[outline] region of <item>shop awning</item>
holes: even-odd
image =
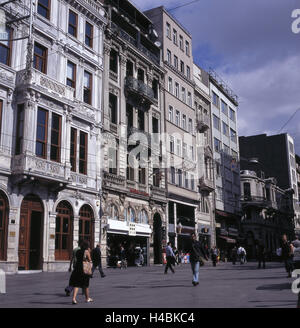
[[[236,243],[236,240],[225,236],[220,236],[218,237],[223,239],[226,240],[227,243]]]

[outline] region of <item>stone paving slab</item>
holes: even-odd
[[[164,275],[162,266],[130,268],[126,270],[114,269],[105,269],[106,277],[101,279],[98,271],[94,273],[94,278],[90,280],[90,295],[94,299],[93,303],[85,303],[84,298],[79,291],[78,300],[78,305],[71,305],[71,297],[65,297],[64,288],[68,283],[69,273],[44,273],[7,275],[6,294],[0,294],[0,308],[62,308],[79,307],[88,308],[92,307],[99,308],[214,308],[295,308],[297,303],[297,295],[292,293],[291,286],[294,278],[288,278],[282,263],[268,263],[266,269],[257,269],[257,263],[247,263],[243,265],[238,264],[234,266],[230,263],[222,263],[215,267],[208,265],[200,268],[200,285],[193,287],[191,269],[189,264],[177,266],[175,274],[169,273]]]

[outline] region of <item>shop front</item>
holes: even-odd
[[[120,257],[121,249],[123,245],[128,266],[143,266],[150,265],[150,251],[149,253],[150,238],[152,231],[149,225],[145,224],[140,224],[132,222],[120,221],[112,220],[108,219],[107,240],[107,267],[116,267]]]

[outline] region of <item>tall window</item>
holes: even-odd
[[[85,33],[85,44],[91,48],[93,48],[93,25],[89,24],[91,23],[86,22]]]
[[[177,32],[174,28],[173,30],[173,42],[176,46],[178,41],[177,38]]]
[[[111,121],[112,123],[117,124],[118,117],[117,101],[118,98],[114,95],[113,94],[109,94],[109,103],[110,115]]]
[[[83,101],[86,103],[91,105],[92,101],[92,74],[86,71],[84,71],[84,86]]]
[[[173,93],[173,81],[171,77],[169,77],[168,80],[168,91],[171,93]]]
[[[76,87],[76,65],[73,63],[69,61],[68,60],[67,67],[67,77],[66,84],[71,87],[75,89]]]
[[[229,129],[228,125],[224,122],[222,122],[223,128],[222,126],[223,130],[223,134],[228,137],[229,137]]]
[[[174,56],[174,66],[177,70],[178,68],[178,58],[175,54]]]
[[[171,63],[171,51],[167,49],[167,61],[170,65]]]
[[[139,222],[143,224],[148,224],[149,220],[148,222],[148,216],[147,212],[143,209],[139,214]]]
[[[68,33],[77,38],[78,22],[78,15],[72,11],[70,9],[69,12],[69,20],[68,29]]]
[[[186,130],[186,116],[184,113],[182,116],[182,129]]]
[[[111,204],[110,213],[109,219],[118,220],[118,210],[117,206],[113,204],[112,206]]]
[[[213,124],[214,128],[220,131],[220,119],[215,115],[213,115]]]
[[[52,115],[51,134],[51,141],[50,158],[51,160],[59,162],[60,160],[61,139],[61,116],[58,115],[53,113]]]
[[[133,106],[128,103],[126,103],[126,118],[127,128],[129,128],[133,127]]]
[[[12,38],[12,29],[6,28],[6,32],[8,35],[8,40],[4,41],[5,40],[0,41],[0,62],[8,66],[12,65],[11,64],[11,59],[12,45],[12,41],[10,41]]]
[[[180,169],[178,169],[178,186],[181,187],[182,187],[182,170]]]
[[[226,103],[222,100],[221,101],[221,109],[223,113],[227,116],[228,116],[228,108]]]
[[[87,137],[87,133],[80,131],[80,139],[79,162],[79,173],[87,175],[87,142],[88,141]]]
[[[76,172],[77,167],[76,163],[77,151],[77,131],[75,128],[71,128],[71,140],[70,151],[70,155],[71,171]]]
[[[177,145],[176,154],[179,156],[181,156],[181,140],[179,139],[177,139]]]
[[[48,120],[48,111],[45,110],[41,108],[38,108],[37,124],[36,143],[36,155],[39,157],[46,158],[47,156],[47,130]]]
[[[172,122],[173,122],[173,107],[171,106],[169,106],[169,121]]]
[[[180,71],[183,75],[185,71],[184,66],[184,62],[182,61],[180,61]]]
[[[175,83],[175,95],[178,99],[179,97],[179,85],[176,81]]]
[[[230,110],[230,118],[234,123],[236,119],[235,118],[235,113],[233,109],[231,107]]]
[[[214,92],[212,92],[212,100],[214,105],[219,108],[219,99],[218,95]]]
[[[135,181],[135,172],[134,167],[129,164],[133,161],[133,157],[129,154],[127,154],[127,180],[134,181]]]
[[[179,37],[179,46],[182,51],[183,49],[183,38],[181,34]]]
[[[34,50],[33,67],[39,71],[45,74],[47,73],[47,48],[46,48],[41,45],[37,43],[35,43],[34,46]]]
[[[188,92],[188,104],[191,108],[192,106],[192,96],[190,92]]]
[[[139,110],[138,113],[138,129],[142,131],[146,130],[145,129],[145,113],[143,111]]]
[[[247,197],[251,197],[251,190],[250,183],[246,182],[243,184],[244,190],[244,196]]]
[[[185,46],[186,51],[186,55],[188,55],[189,57],[190,53],[190,46],[188,41],[186,41]]]
[[[138,171],[139,170],[138,174],[139,172],[139,183],[142,184],[146,184],[146,168],[144,167],[139,167]]]
[[[185,187],[186,188],[188,189],[189,187],[188,173],[186,172],[184,172]]]
[[[230,129],[230,135],[231,141],[234,141],[232,142],[237,143],[237,139],[236,132],[234,130]]]
[[[119,143],[117,139],[116,142],[115,142],[111,145],[110,146],[108,150],[108,159],[109,173],[116,175],[117,175],[118,163],[118,148]]]
[[[187,156],[187,144],[183,142],[183,147],[182,154],[185,159]]]
[[[180,126],[180,112],[176,110],[175,123],[179,128]]]
[[[24,127],[24,104],[19,104],[17,108],[17,118],[16,137],[16,145],[15,154],[18,155],[22,153],[23,149],[23,145]]]
[[[38,5],[37,12],[44,17],[48,19],[50,19],[50,16],[51,4],[50,0],[38,0]]]
[[[185,102],[186,102],[186,91],[184,87],[182,87],[182,101]]]
[[[190,68],[191,67],[187,66],[187,78],[190,79],[191,79],[191,73]]]
[[[214,138],[214,148],[216,152],[220,152],[221,150],[221,144],[220,140],[219,140],[216,138]]]
[[[85,240],[89,241],[90,245],[93,245],[93,240],[94,240],[93,236],[94,232],[94,225],[93,227],[94,221],[94,215],[92,210],[90,206],[88,205],[83,205],[80,210],[79,213],[79,240]]]
[[[73,214],[72,207],[67,202],[63,201],[58,204],[56,211],[57,211],[56,222],[55,245],[55,260],[69,260],[71,255],[72,249],[72,239],[73,241],[72,234],[73,230],[72,224]]]
[[[175,167],[171,167],[171,173],[170,171],[171,177],[171,183],[175,184],[175,180],[176,182],[175,178],[176,180],[175,175]]]
[[[189,133],[193,134],[193,120],[191,119],[189,119],[188,128]]]
[[[171,39],[171,27],[169,23],[166,23],[166,33],[167,37]]]
[[[170,136],[170,152],[173,153],[174,153],[174,137],[172,136]]]
[[[118,72],[118,53],[113,49],[111,49],[110,54],[110,70],[117,74]]]
[[[161,177],[159,168],[153,168],[153,186],[158,187],[160,186],[160,179]]]

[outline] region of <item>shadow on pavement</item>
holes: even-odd
[[[260,286],[255,289],[257,290],[280,290],[291,289],[292,284],[290,283],[284,283],[282,284],[273,284]]]

